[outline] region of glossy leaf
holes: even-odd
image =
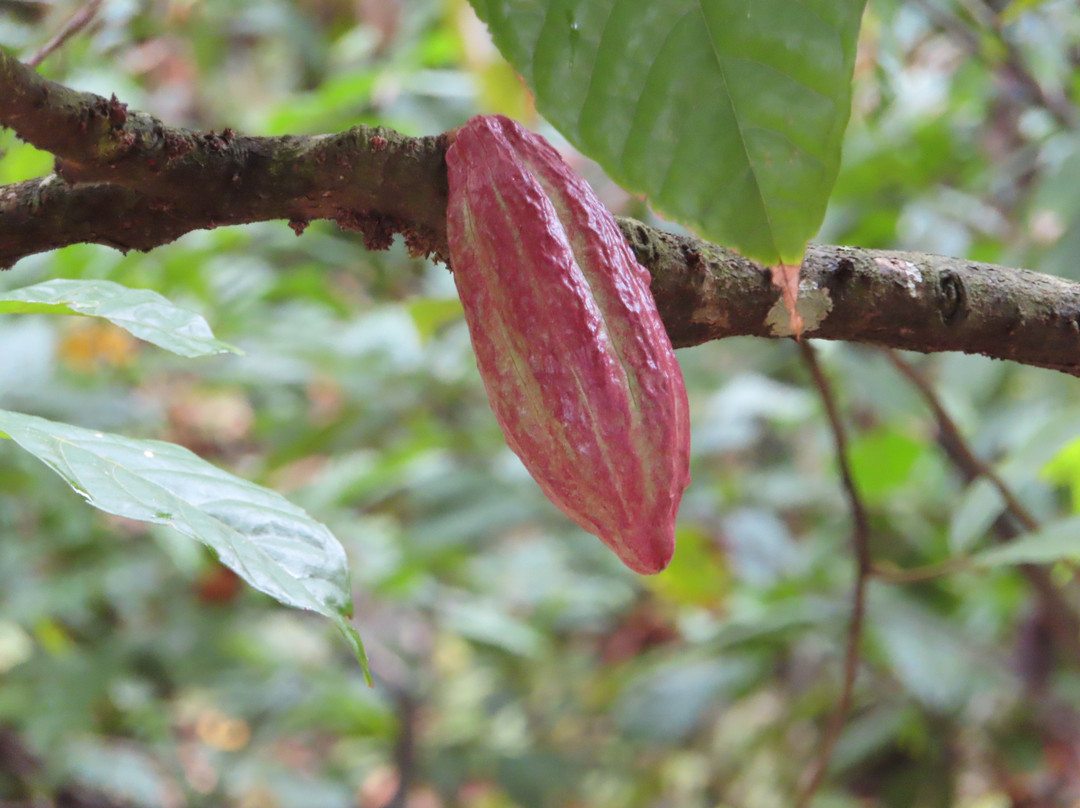
[[[806,243],[819,229],[839,167],[841,143],[850,111],[851,84],[858,31],[866,0],[470,0],[501,51],[535,92],[539,109],[579,150],[598,161],[626,189],[646,195],[657,210],[690,226],[704,235],[769,264],[800,264]]]
[[[285,604],[314,611],[331,619],[347,638],[367,672],[367,664],[359,638],[346,620],[352,609],[347,563],[343,548],[325,526],[275,492],[219,470],[182,447],[161,441],[137,440],[0,409],[0,431],[49,466],[92,505],[110,514],[170,527],[211,547],[223,562],[254,587]]]
[[[215,339],[208,324],[202,316],[178,307],[156,292],[143,289],[132,289],[110,281],[56,279],[0,294],[0,313],[50,313],[104,318],[139,338],[182,356],[191,357],[229,352],[240,353],[237,349]]]

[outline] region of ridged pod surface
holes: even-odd
[[[456,132],[447,154],[449,183],[448,238],[452,267],[479,368],[493,410],[508,443],[549,498],[574,521],[613,549],[627,566],[640,573],[659,573],[673,558],[675,516],[689,477],[689,432],[687,398],[681,372],[649,288],[651,277],[635,258],[611,214],[547,141],[504,116],[477,116]]]

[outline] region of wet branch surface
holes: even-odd
[[[399,232],[412,252],[447,262],[445,136],[411,138],[385,128],[358,127],[331,135],[264,137],[173,128],[114,99],[78,92],[44,78],[0,50],[0,124],[57,158],[55,175],[0,187],[0,267],[9,268],[26,256],[78,243],[100,244],[123,250],[149,251],[194,230],[281,219],[300,234],[311,219],[329,219],[362,234],[368,249],[384,249]],[[809,336],[924,352],[961,351],[1080,375],[1080,283],[1022,270],[927,254],[811,245],[803,267],[799,303]],[[710,242],[665,232],[625,218],[619,223],[638,257],[654,276],[653,293],[674,345],[684,347],[732,336],[788,337],[787,318],[768,269]]]

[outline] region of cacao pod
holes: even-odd
[[[599,537],[634,571],[653,574],[665,568],[673,555],[675,515],[689,478],[689,432],[687,399],[681,372],[649,288],[651,277],[635,258],[611,214],[548,142],[504,116],[476,116],[456,132],[446,154],[449,181],[448,240],[452,268],[479,368],[495,416],[508,443],[551,501],[580,526]]]

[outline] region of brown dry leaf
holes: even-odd
[[[801,264],[797,265],[778,264],[769,267],[773,284],[781,290],[783,301],[789,315],[789,324],[797,340],[801,338],[804,322],[797,309]]]

